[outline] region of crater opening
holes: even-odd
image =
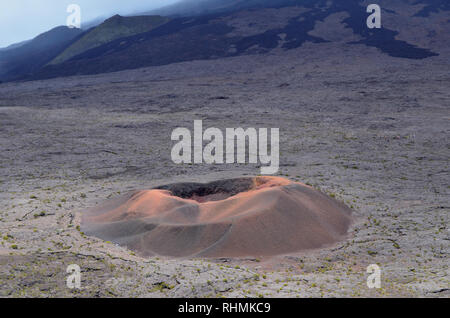
[[[220,201],[234,196],[240,193],[251,191],[268,183],[270,180],[266,178],[238,178],[234,179],[220,180],[208,183],[178,183],[160,186],[153,189],[165,190],[170,191],[173,196],[196,201],[202,203],[212,201]]]

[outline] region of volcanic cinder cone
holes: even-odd
[[[103,205],[85,212],[82,218],[82,228],[85,233],[126,246],[144,256],[160,255],[178,257],[220,257],[265,256],[285,254],[326,246],[343,239],[351,222],[351,209],[322,193],[304,184],[277,177],[257,177],[225,180],[205,184],[183,183],[164,186],[150,190],[136,191],[120,198],[109,201]]]

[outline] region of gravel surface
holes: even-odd
[[[210,61],[198,61],[99,75],[0,85],[0,296],[78,297],[311,297],[388,296],[449,297],[449,169],[450,71],[448,55],[421,60],[409,60],[386,57],[373,48],[325,43],[305,46],[288,52],[274,51],[266,55],[248,56]],[[280,176],[309,184],[344,202],[353,209],[357,220],[349,232],[348,239],[336,245],[299,254],[268,258],[222,259],[185,259],[143,258],[124,248],[86,235],[80,231],[79,224],[82,211],[110,198],[134,189],[144,189],[174,182],[201,182],[259,174],[259,165],[175,165],[170,159],[172,130],[177,127],[193,128],[194,119],[203,119],[203,127],[251,127],[280,128]],[[66,266],[78,263],[82,272],[82,290],[66,288]],[[377,263],[381,269],[381,289],[368,289],[366,267]]]

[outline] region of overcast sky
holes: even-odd
[[[66,12],[69,4],[78,4],[81,8],[82,27],[84,22],[88,22],[99,17],[108,17],[114,14],[127,14],[144,11],[178,2],[180,0],[0,0],[0,48],[15,43],[30,39],[58,25],[65,25],[67,18],[70,14]]]

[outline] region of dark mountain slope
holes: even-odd
[[[115,71],[152,65],[159,65],[168,64],[173,62],[224,56],[232,41],[224,36],[233,29],[223,23],[209,23],[214,16],[208,16],[193,20],[189,18],[182,18],[171,21],[161,27],[149,32],[115,40],[109,43],[87,51],[63,63],[56,65],[48,65],[32,78],[45,78],[78,74],[92,74]]]
[[[65,61],[79,54],[91,49],[112,41],[116,39],[141,33],[149,31],[167,22],[169,19],[165,17],[157,16],[143,16],[123,17],[119,15],[115,15],[94,28],[85,33],[80,39],[72,44],[52,61],[50,64],[57,64]]]
[[[265,8],[277,8],[289,6],[302,5],[313,5],[315,1],[307,0],[185,0],[178,3],[148,12],[146,14],[156,14],[181,17],[186,16],[195,16],[209,14],[223,13],[248,9]]]
[[[60,26],[38,36],[32,40],[18,47],[0,52],[0,79],[5,80],[11,80],[31,74],[37,71],[50,61],[81,35],[83,31],[79,29]]]
[[[415,16],[422,17],[428,17],[430,14],[439,12],[440,11],[450,11],[450,1],[446,0],[418,0],[413,3],[416,4],[421,4],[425,5],[423,9],[416,13]]]
[[[156,14],[181,16],[207,14],[240,10],[251,8],[276,8],[299,5],[307,7],[317,6],[322,7],[326,6],[327,1],[317,0],[185,0],[176,4],[147,12],[147,14]],[[415,16],[429,16],[430,13],[435,13],[441,11],[450,11],[450,1],[446,0],[399,0],[408,5],[422,5],[425,7],[415,14]],[[341,4],[348,2],[358,2],[360,3],[364,1],[340,0]]]
[[[8,51],[9,50],[18,48],[22,46],[31,41],[32,40],[25,40],[27,41],[23,41],[16,43],[15,43],[3,48],[0,48],[0,52]]]
[[[276,48],[288,50],[300,47],[306,42],[318,43],[327,42],[324,38],[310,34],[318,23],[337,13],[345,13],[347,17],[342,22],[344,27],[351,30],[358,40],[348,41],[348,45],[361,44],[379,49],[383,53],[399,58],[422,59],[439,55],[428,49],[419,47],[398,38],[399,31],[384,27],[380,29],[369,29],[366,24],[367,15],[366,8],[359,0],[334,1],[320,0],[251,0],[241,1],[209,0],[210,7],[204,7],[208,12],[215,11],[215,13],[175,18],[147,32],[119,38],[85,51],[57,65],[48,65],[32,74],[22,77],[22,79],[38,79],[81,74],[93,74],[200,59],[210,59],[248,54],[264,53]],[[238,24],[251,27],[262,13],[268,12],[266,27],[257,32],[243,33],[236,32],[236,19]],[[423,0],[424,8],[428,6],[434,10],[446,10],[447,6],[441,1]],[[411,5],[411,1],[395,0],[402,5]],[[271,22],[276,18],[283,21],[277,25]]]

